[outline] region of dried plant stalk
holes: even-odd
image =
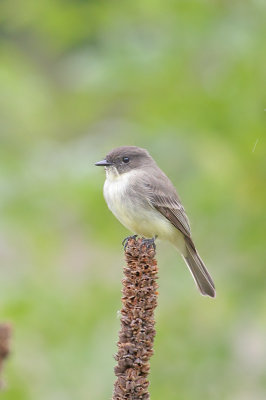
[[[0,375],[1,373],[3,368],[3,364],[4,360],[8,357],[9,353],[9,342],[11,334],[11,326],[8,324],[0,324]],[[2,382],[0,379],[0,389],[2,386]]]
[[[154,327],[155,323],[154,316],[154,311],[157,305],[157,291],[158,285],[156,281],[158,272],[157,263],[155,259],[155,248],[141,239],[136,239],[132,237],[128,241],[125,250],[126,265],[124,269],[123,289],[121,317],[121,328],[119,333],[118,350],[116,357],[117,365],[115,368],[115,373],[117,377],[114,387],[113,400],[146,400],[151,399],[148,390],[149,382],[147,378],[150,369],[149,360],[153,353],[153,344],[156,331]]]

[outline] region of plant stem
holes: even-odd
[[[122,293],[121,328],[119,334],[118,347],[118,351],[115,357],[117,364],[115,368],[115,373],[117,377],[114,387],[113,400],[147,400],[151,398],[148,391],[149,382],[147,378],[150,368],[149,360],[153,353],[153,344],[156,331],[154,327],[155,323],[154,316],[154,311],[157,305],[158,285],[156,281],[158,278],[158,272],[157,263],[155,259],[155,246],[140,239],[136,239],[133,237],[128,240],[125,250],[126,265],[124,268],[124,277],[122,281],[123,286]]]

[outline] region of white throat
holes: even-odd
[[[107,180],[112,181],[116,180],[121,176],[118,172],[117,168],[114,166],[110,167],[105,167],[106,177]]]

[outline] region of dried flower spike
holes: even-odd
[[[149,382],[147,378],[150,369],[149,360],[153,353],[153,344],[156,331],[154,327],[155,323],[154,316],[154,311],[157,305],[158,285],[156,281],[158,278],[158,272],[157,263],[155,259],[155,246],[150,246],[149,242],[139,238],[132,237],[127,242],[125,249],[126,266],[124,268],[123,291],[122,300],[123,306],[121,312],[121,328],[119,334],[118,351],[115,357],[117,364],[115,368],[115,373],[117,377],[114,387],[113,400],[146,400],[151,399],[148,390]]]
[[[11,326],[8,324],[0,324],[0,374],[1,372],[3,367],[3,363],[6,358],[8,357],[9,353],[9,342],[11,334]],[[2,387],[2,383],[0,379],[0,388]]]

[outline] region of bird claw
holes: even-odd
[[[144,238],[142,240],[142,245],[146,245],[146,246],[148,249],[152,247],[153,247],[154,251],[156,249],[155,238],[156,240],[157,236],[154,237],[150,239]]]
[[[129,236],[125,238],[122,242],[122,244],[124,247],[125,250],[128,244],[128,242],[130,239],[134,239],[135,240],[136,239],[138,235],[131,235],[133,236]]]

